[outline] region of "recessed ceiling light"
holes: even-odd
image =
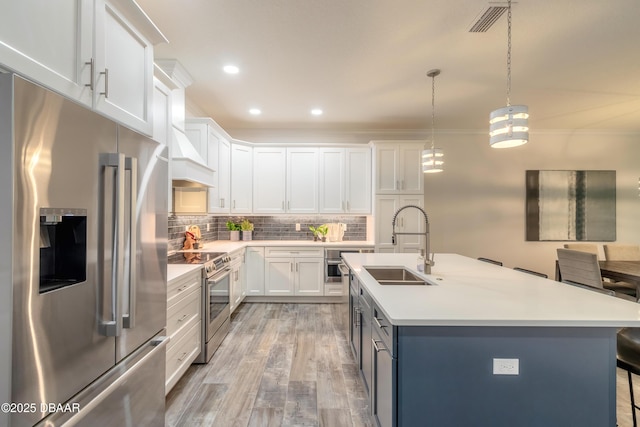
[[[253,115],[259,115],[261,114],[261,110],[257,108],[251,108],[249,111],[250,114]]]
[[[318,108],[315,108],[311,110],[311,114],[315,116],[319,116],[323,114],[323,110]]]
[[[239,69],[237,66],[233,65],[227,65],[223,67],[223,70],[228,74],[237,74],[239,73]]]

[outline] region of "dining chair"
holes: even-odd
[[[598,247],[596,244],[588,243],[566,243],[563,245],[565,249],[577,250],[578,251],[584,252],[593,253],[599,256],[599,252]]]
[[[605,244],[603,245],[605,256],[606,261],[640,261],[640,245],[618,244]]]
[[[633,386],[632,374],[640,375],[640,328],[631,328],[627,327],[619,330],[617,334],[617,366],[627,372],[629,388],[631,408],[633,421],[633,426],[637,427],[636,409],[640,409],[635,400]]]
[[[548,278],[548,275],[543,273],[538,272],[531,270],[518,267],[514,267],[513,269],[517,271],[523,272],[525,273],[534,275],[545,278]]]
[[[487,258],[481,257],[476,258],[481,261],[493,264],[500,266],[504,266],[502,262]]]
[[[628,284],[623,284],[603,282],[598,261],[597,254],[569,249],[557,248],[558,265],[563,283],[594,290],[624,299],[635,301],[635,287],[632,287]]]

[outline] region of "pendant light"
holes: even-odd
[[[424,173],[435,173],[443,171],[444,159],[444,154],[441,148],[435,148],[435,139],[434,135],[435,123],[435,77],[440,74],[440,69],[434,69],[427,72],[427,76],[432,78],[432,115],[431,138],[431,148],[422,151],[422,169]]]
[[[511,105],[510,101],[511,81],[511,33],[512,23],[511,0],[508,0],[508,33],[507,66],[507,105],[490,113],[490,145],[494,148],[505,148],[519,146],[528,142],[528,107],[524,105]]]

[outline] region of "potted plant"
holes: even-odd
[[[317,241],[321,237],[322,241],[326,241],[326,235],[328,232],[328,227],[325,225],[321,225],[317,227],[309,226],[309,228],[312,232],[313,233],[314,241]]]
[[[318,233],[321,237],[322,241],[325,242],[326,240],[326,236],[328,233],[328,226],[325,224],[318,226],[317,229]]]
[[[248,219],[244,219],[240,224],[240,227],[242,231],[242,239],[246,241],[248,240],[252,240],[252,231],[254,230],[254,226]]]
[[[240,229],[241,231],[240,225],[232,221],[227,221],[226,224],[227,228],[229,231],[230,240],[233,241],[239,241],[240,239]]]
[[[313,240],[316,241],[318,240],[318,234],[319,236],[318,228],[312,226],[308,226],[309,230],[313,233]]]

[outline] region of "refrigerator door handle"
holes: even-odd
[[[128,310],[123,316],[123,328],[135,328],[136,299],[137,289],[137,241],[138,237],[137,232],[137,158],[127,157],[125,160],[125,169],[130,171],[130,201],[129,224],[129,281]]]
[[[116,171],[115,182],[115,189],[112,196],[113,221],[112,225],[113,244],[111,250],[111,279],[110,290],[111,302],[108,309],[100,308],[103,317],[105,311],[109,312],[108,318],[100,318],[99,333],[105,336],[119,336],[122,330],[120,295],[122,294],[124,262],[124,196],[125,178],[124,174],[125,164],[125,154],[113,153],[101,153],[100,158],[101,166],[105,169],[114,167]],[[100,199],[105,200],[104,174],[101,174]],[[107,293],[103,275],[101,275],[102,295]],[[99,306],[103,308],[103,300]],[[102,226],[106,225],[101,221]],[[104,264],[104,259],[100,261]]]

